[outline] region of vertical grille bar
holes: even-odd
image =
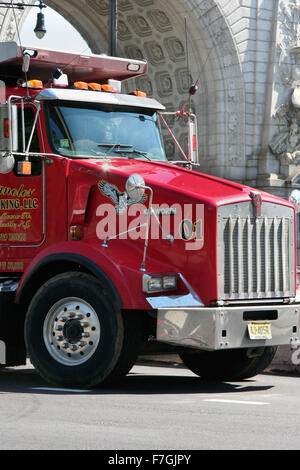
[[[278,261],[278,251],[277,240],[278,222],[276,216],[273,221],[274,230],[273,233],[273,240],[274,260],[273,266],[274,272],[274,291],[275,295],[277,295],[279,291],[279,278],[278,273],[279,275],[278,268],[279,270]]]
[[[265,270],[264,268],[265,276],[265,292],[266,296],[269,290],[270,290],[269,285],[269,273],[268,269],[269,265],[269,259],[268,240],[268,221],[267,217],[264,217],[265,238],[264,243],[265,241]]]
[[[237,265],[238,269],[237,270],[238,292],[242,292],[242,285],[243,277],[242,279],[243,274],[242,259],[242,252],[243,248],[242,239],[242,231],[241,224],[242,222],[240,217],[238,217],[237,222],[238,238],[238,242],[237,251],[238,261]]]
[[[229,223],[229,269],[230,283],[229,281],[230,291],[229,289],[230,294],[233,294],[234,290],[234,262],[233,243],[233,236],[234,222],[232,218],[230,216]]]
[[[256,218],[255,223],[255,229],[256,249],[256,274],[257,282],[256,287],[256,291],[258,294],[260,290],[261,280],[261,255],[260,248],[259,229],[259,220],[260,219]]]
[[[247,220],[247,271],[248,277],[247,281],[248,289],[248,295],[249,295],[253,292],[252,265],[252,241],[251,243],[252,237],[252,228],[250,218],[248,215]]]
[[[283,291],[284,293],[287,289],[287,285],[286,266],[287,258],[286,254],[285,241],[285,220],[282,216],[281,221],[281,243],[282,261],[281,265],[282,269],[282,277],[283,287]]]

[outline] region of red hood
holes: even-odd
[[[124,178],[124,184],[129,176],[134,173],[138,173],[144,177],[145,183],[154,188],[158,187],[162,190],[175,191],[182,194],[187,198],[197,199],[212,206],[217,206],[230,203],[247,201],[251,198],[250,193],[256,189],[195,171],[188,170],[184,168],[167,163],[161,162],[147,161],[135,159],[119,159],[104,161],[90,159],[79,162],[87,167],[97,168],[102,172],[102,176],[109,181],[116,178],[119,181]],[[260,191],[263,201],[275,203],[293,207],[293,204],[286,200],[277,197],[265,192]]]

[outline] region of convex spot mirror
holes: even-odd
[[[126,186],[126,192],[129,198],[132,199],[137,200],[137,201],[141,200],[145,192],[146,187],[145,186],[145,182],[142,176],[136,173],[137,174],[133,174],[127,179]]]
[[[8,152],[4,154],[0,154],[0,174],[5,174],[9,173],[13,170],[15,163],[14,155]]]

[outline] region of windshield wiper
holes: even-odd
[[[134,146],[128,144],[127,146],[127,144],[113,143],[98,143],[100,144],[96,144],[100,147],[108,147],[115,148],[113,147],[124,148],[130,148]]]
[[[132,150],[115,150],[115,153],[125,154],[129,154],[133,156],[132,157],[135,155],[142,156],[151,161],[150,157],[146,154],[149,152],[145,152],[134,149],[130,149]]]
[[[106,156],[110,152],[116,148],[120,149],[127,148],[132,148],[133,146],[128,144],[112,143],[100,143],[99,142],[98,147],[108,147],[108,149],[105,154]]]

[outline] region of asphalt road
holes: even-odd
[[[122,385],[115,388],[90,390],[73,390],[53,388],[43,381],[29,364],[29,366],[2,370],[0,374],[0,450],[7,450],[126,450],[157,450],[169,449],[178,450],[247,449],[300,449],[300,377],[265,374],[241,382],[212,384],[205,383],[186,369],[143,365],[135,366]]]

